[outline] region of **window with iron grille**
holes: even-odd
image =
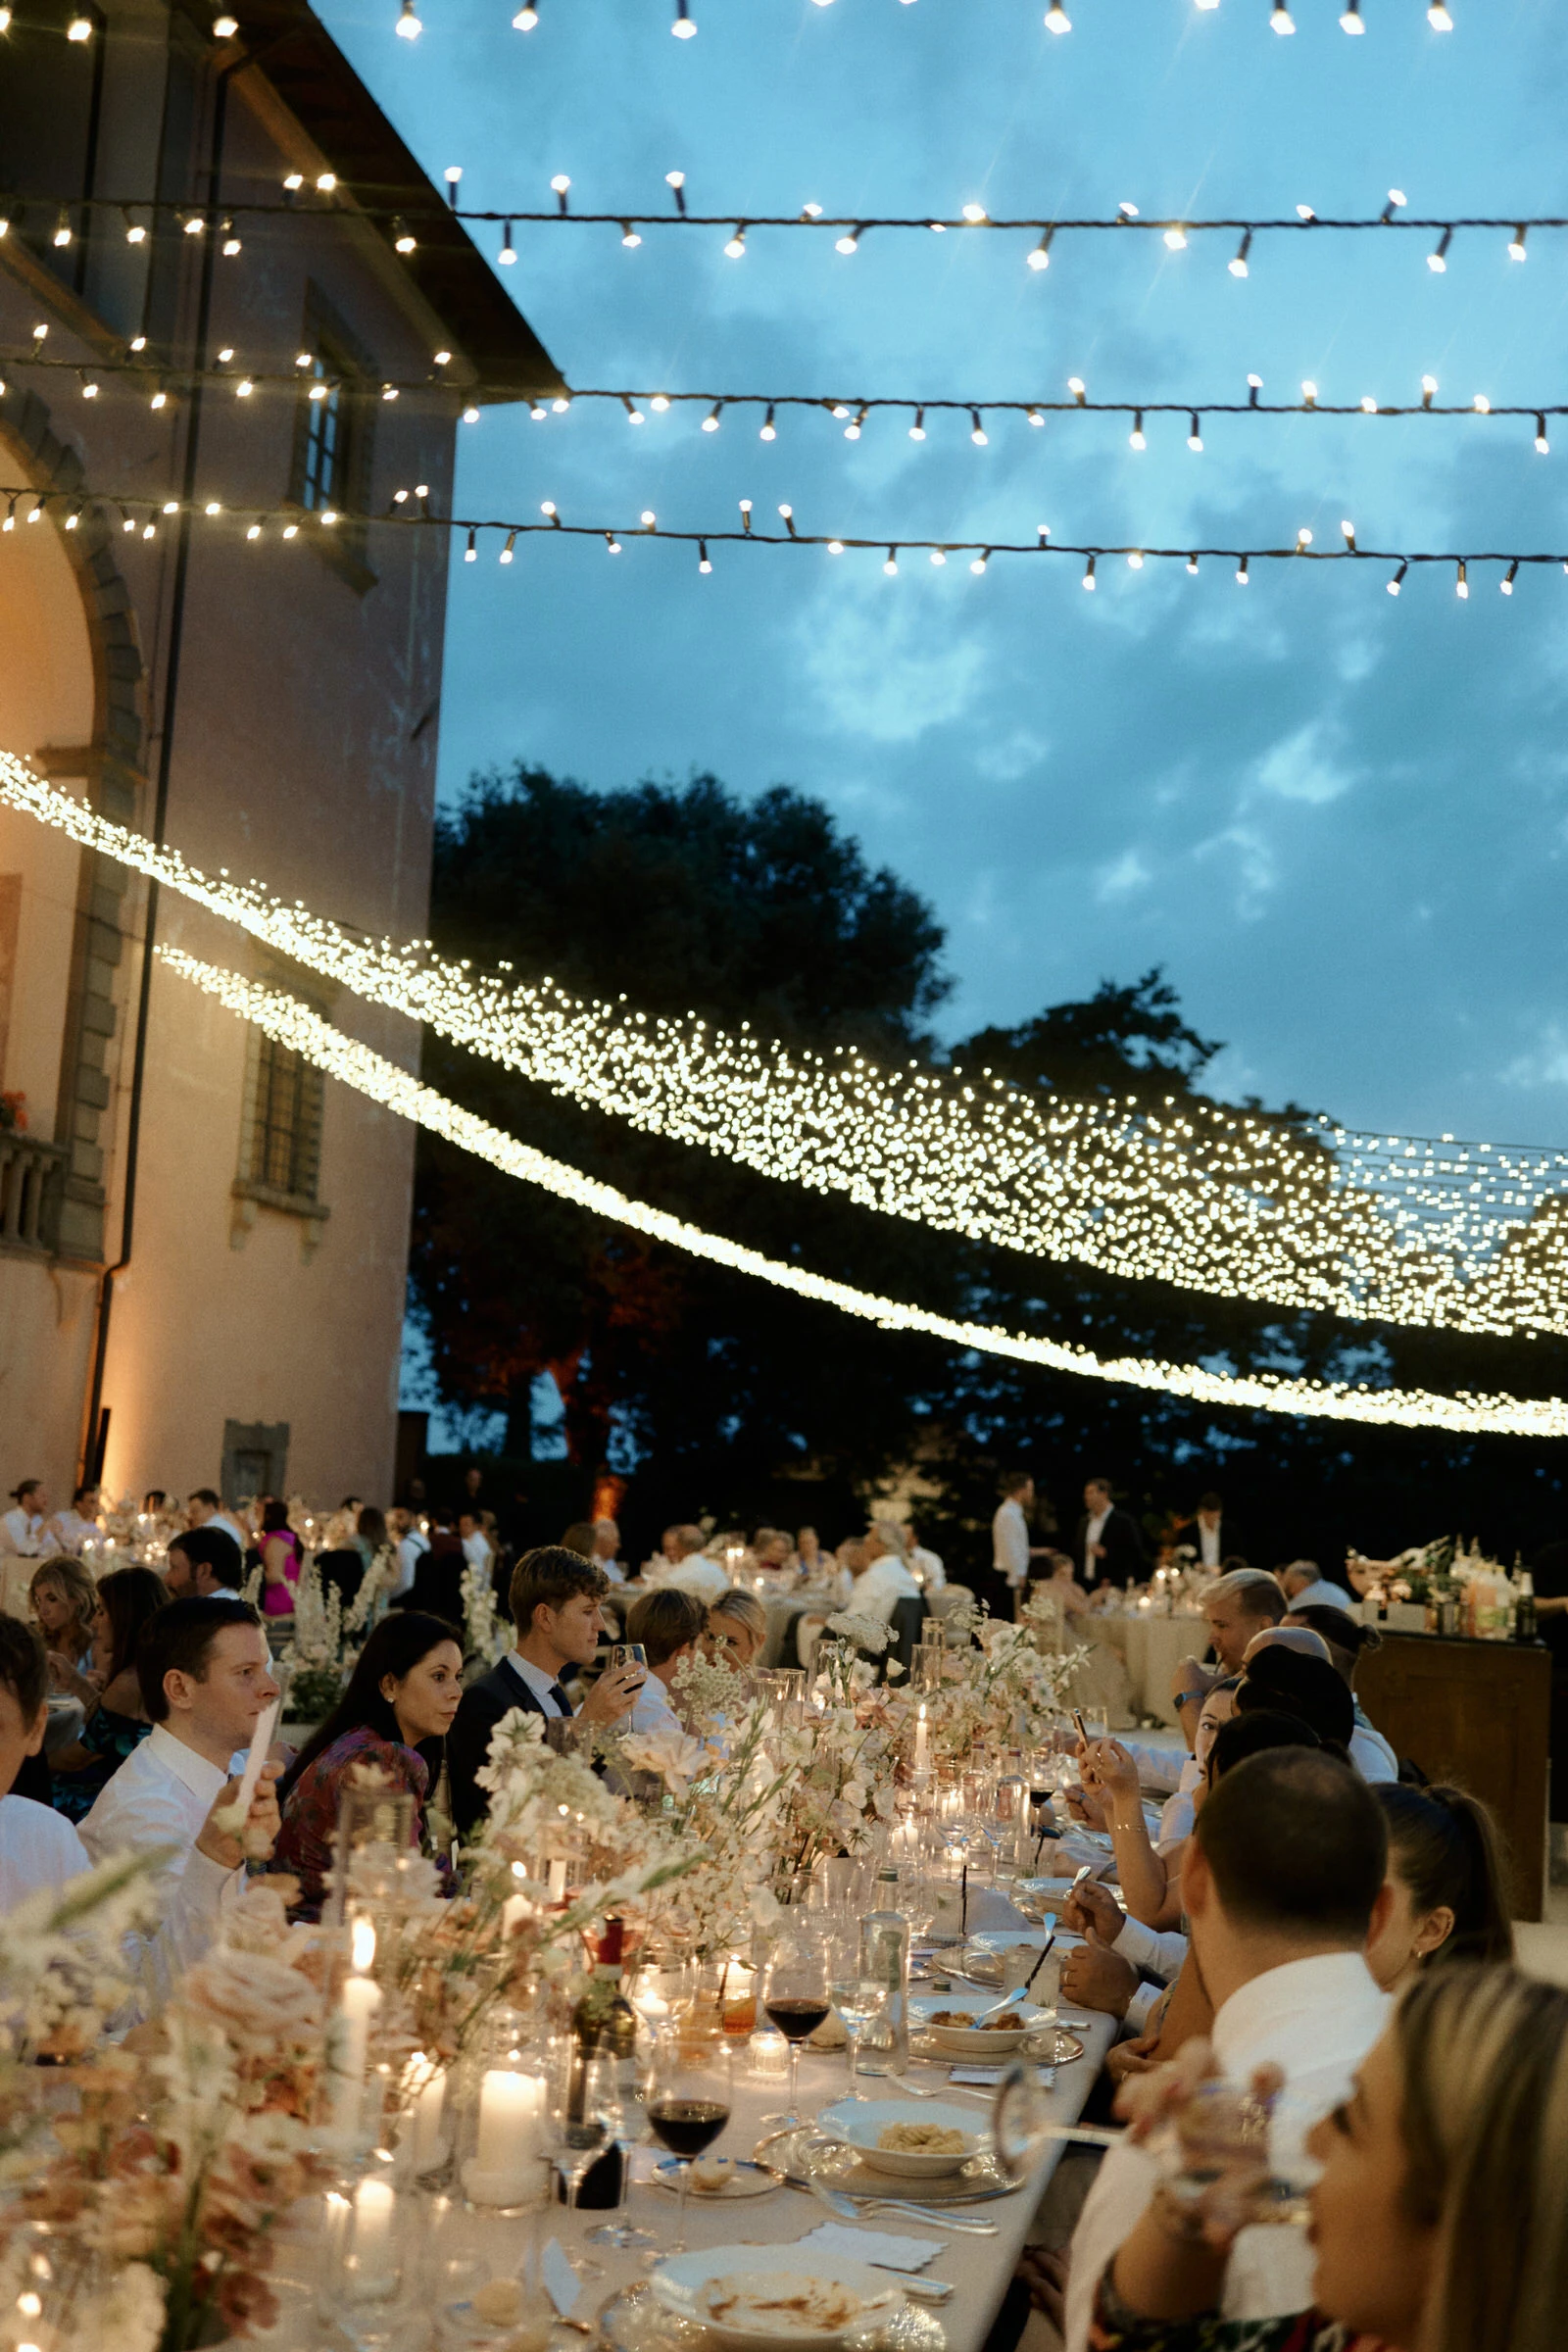
[[[333,378],[327,361],[318,353],[313,362],[311,386],[307,389],[301,470],[297,496],[300,504],[311,512],[342,507],[346,502],[346,463],[348,439],[347,396],[342,381]]]
[[[293,1050],[261,1033],[253,1031],[254,1051],[251,1078],[245,1179],[264,1193],[302,1202],[317,1200],[319,1170],[322,1103],[324,1089],[323,1074]]]

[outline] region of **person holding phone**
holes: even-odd
[[[600,1676],[576,1709],[561,1679],[564,1674],[593,1664],[604,1624],[603,1605],[610,1584],[602,1569],[564,1545],[546,1545],[525,1552],[514,1568],[508,1598],[516,1645],[464,1694],[446,1743],[454,1825],[466,1838],[489,1809],[489,1793],[477,1784],[476,1773],[487,1762],[491,1737],[504,1716],[515,1708],[556,1720],[571,1717],[608,1727],[628,1715],[641,1684],[642,1670],[634,1665],[610,1669]]]
[[[683,1659],[690,1655],[707,1627],[708,1611],[704,1603],[691,1593],[666,1586],[639,1597],[628,1613],[626,1629],[629,1643],[640,1645],[647,1661],[647,1675],[632,1706],[629,1729],[639,1733],[680,1725],[668,1692]]]

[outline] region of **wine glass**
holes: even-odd
[[[828,1988],[833,2008],[845,2025],[848,2043],[850,2099],[858,2100],[858,2074],[861,2036],[866,2027],[885,2012],[890,1987],[863,1975],[860,1963],[860,1936],[858,1928],[844,1931],[834,1941]]]
[[[770,2022],[787,2037],[790,2058],[789,2112],[763,2116],[764,2123],[785,2127],[800,2126],[798,2080],[800,2046],[826,2019],[832,2006],[829,1995],[827,1954],[821,1938],[797,1926],[787,1931],[768,1958],[763,1984],[763,2007]]]
[[[551,2045],[548,2055],[543,2118],[548,2155],[563,2180],[568,2212],[574,2215],[583,2176],[611,2144],[618,2103],[612,2063],[605,2054],[584,2055],[573,2038],[564,2035]],[[573,2264],[585,2276],[600,2275],[601,2265],[581,2258]]]
[[[612,2139],[621,2153],[624,2193],[629,2195],[633,2148],[651,2137],[646,2105],[652,2065],[647,2036],[641,2034],[631,2054],[618,2060],[607,2057],[601,2061],[611,2074],[604,2105],[611,2121]],[[621,2250],[657,2242],[653,2232],[619,2217],[589,2230],[586,2243],[612,2245]]]
[[[679,2176],[677,2242],[667,2253],[683,2254],[686,2204],[691,2161],[704,2152],[724,2130],[731,2113],[733,2059],[732,2044],[723,2034],[702,2038],[673,2032],[662,2036],[653,2053],[645,2096],[647,2122],[654,2135],[677,2159]],[[649,2259],[665,2260],[665,2251]]]

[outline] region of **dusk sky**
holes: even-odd
[[[997,559],[983,578],[908,556],[891,580],[874,555],[719,549],[705,579],[690,548],[529,540],[511,568],[454,561],[442,733],[443,789],[516,756],[603,787],[711,770],[744,795],[782,780],[823,798],[865,847],[930,899],[949,932],[950,1035],[1165,964],[1196,1026],[1228,1042],[1215,1083],[1390,1129],[1568,1145],[1568,931],[1560,906],[1568,840],[1568,577],[1543,566],[1499,596],[1500,565],[1476,566],[1463,604],[1448,570],[1414,571],[1395,601],[1383,567],[1257,565],[1244,590],[1228,565],[1103,564],[1092,597],[1072,560]],[[1048,34],[1038,0],[691,0],[699,37],[670,39],[671,0],[542,0],[535,32],[512,30],[513,0],[422,0],[423,38],[395,39],[396,0],[318,0],[359,70],[433,175],[461,164],[466,203],[542,205],[563,171],[581,210],[663,209],[666,171],[684,169],[693,211],[894,213],[1110,214],[1123,199],[1153,215],[1374,214],[1396,186],[1419,216],[1568,214],[1568,34],[1549,0],[1452,0],[1455,30],[1434,33],[1419,0],[1363,0],[1365,38],[1342,34],[1338,0],[1296,0],[1297,36],[1270,33],[1268,0],[1070,0],[1071,35]],[[1549,404],[1568,383],[1568,232],[1537,231],[1521,268],[1500,234],[1459,231],[1439,276],[1423,235],[1259,237],[1245,283],[1226,272],[1235,237],[1060,236],[1048,272],[1027,270],[1028,235],[874,233],[848,259],[824,235],[757,230],[737,263],[716,231],[656,232],[627,252],[613,229],[520,228],[505,283],[573,384],[969,399],[1060,397],[1073,373],[1103,399],[1238,400],[1254,370],[1269,397],[1412,401],[1429,371],[1446,398]],[[877,535],[1183,544],[1336,544],[1343,515],[1371,547],[1568,552],[1568,416],[1540,457],[1529,418],[1211,418],[1194,456],[1183,417],[1151,418],[1141,456],[1123,418],[997,419],[978,450],[963,419],[873,418],[857,444],[825,414],[786,413],[770,446],[746,409],[707,435],[690,408],[634,426],[605,403],[542,422],[497,408],[461,433],[460,511],[528,518],[551,497],[570,520],[730,528],[744,495],[767,517],[788,499],[804,528]]]

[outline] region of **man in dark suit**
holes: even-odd
[[[477,1784],[476,1773],[487,1761],[491,1738],[504,1715],[516,1708],[554,1720],[575,1715],[581,1720],[608,1726],[629,1713],[645,1675],[635,1664],[601,1676],[576,1710],[561,1681],[563,1673],[593,1663],[602,1626],[601,1605],[610,1584],[603,1571],[573,1551],[555,1545],[531,1549],[518,1560],[511,1580],[510,1606],[516,1645],[488,1674],[466,1690],[446,1741],[453,1820],[466,1838],[488,1811],[489,1793]]]
[[[1087,1482],[1084,1493],[1085,1510],[1077,1525],[1074,1548],[1074,1565],[1081,1568],[1086,1586],[1110,1585],[1121,1587],[1146,1580],[1150,1572],[1138,1524],[1131,1514],[1113,1504],[1110,1481],[1095,1477]]]
[[[1247,1558],[1246,1545],[1240,1526],[1223,1504],[1218,1492],[1208,1491],[1201,1496],[1191,1529],[1182,1531],[1181,1543],[1191,1544],[1195,1554],[1195,1565],[1203,1567],[1216,1574],[1223,1572],[1226,1563]]]

